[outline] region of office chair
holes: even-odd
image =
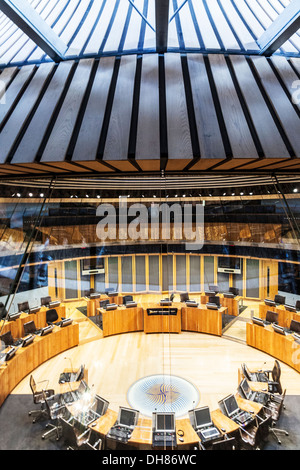
[[[284,392],[280,397],[278,396],[273,396],[265,409],[265,413],[270,416],[271,423],[269,427],[269,431],[276,439],[278,444],[281,444],[281,440],[280,440],[278,435],[276,434],[285,434],[287,437],[289,434],[287,431],[283,429],[275,428],[276,424],[279,419],[281,415],[282,410],[284,407],[284,402],[286,390],[284,390]]]
[[[295,305],[296,311],[300,311],[300,300],[297,300]]]
[[[52,299],[51,296],[45,296],[47,297],[43,297],[39,300],[41,301],[41,306],[47,306],[51,303]]]
[[[103,442],[101,438],[99,437],[99,433],[92,429],[90,429],[89,432],[87,440],[86,439],[80,447],[80,450],[89,450],[94,451],[101,450]]]
[[[41,436],[43,440],[47,438],[52,437],[52,435],[56,435],[56,440],[60,440],[61,434],[60,417],[62,417],[65,413],[66,408],[65,404],[63,404],[61,400],[60,395],[55,395],[50,407],[49,401],[43,392],[44,396],[45,404],[46,411],[48,415],[48,418],[51,422],[46,423],[46,428],[50,428],[50,430],[46,432]]]
[[[180,302],[185,303],[183,302],[189,301],[189,294],[187,293],[184,293],[180,294]]]
[[[57,313],[56,309],[50,309],[46,311],[46,321],[47,325],[49,325],[55,323],[59,318],[58,314]]]
[[[235,297],[236,296],[239,296],[239,289],[235,287],[230,287],[229,289],[229,293],[233,293]]]
[[[271,372],[272,377],[272,381],[268,381],[268,390],[270,393],[282,395],[284,393],[283,392],[280,380],[281,374],[281,368],[279,363],[278,360],[275,360],[274,366]]]
[[[123,304],[125,305],[130,302],[133,302],[133,296],[131,295],[127,295],[123,297]]]
[[[68,420],[61,416],[59,419],[60,432],[65,444],[67,445],[67,450],[77,450],[87,441],[89,437],[90,429],[86,428],[84,429],[83,433],[79,434],[75,426],[75,420],[71,418]]]
[[[39,405],[42,407],[38,410],[29,411],[29,416],[34,416],[33,421],[34,424],[38,418],[43,417],[48,417],[48,411],[45,404],[45,400],[53,399],[55,395],[55,391],[52,389],[47,389],[37,390],[37,385],[32,375],[31,374],[29,383],[33,396],[33,400],[34,404]],[[49,382],[45,380],[37,383],[39,383],[46,382],[48,383]]]
[[[254,422],[247,426],[242,428],[240,426],[239,429],[240,439],[241,443],[241,447],[246,450],[250,448],[251,449],[260,450],[261,438],[261,436],[259,430],[259,426],[257,420],[257,418],[255,418]]]
[[[27,301],[24,302],[16,304],[18,305],[18,312],[24,312],[29,311],[30,307],[29,306],[29,302]]]

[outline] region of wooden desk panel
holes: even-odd
[[[132,308],[120,307],[115,310],[108,311],[101,309],[97,309],[98,312],[102,314],[103,334],[104,337],[117,334],[125,333],[129,332],[142,331],[144,326],[143,317],[144,313],[142,307],[137,306]]]
[[[237,296],[232,298],[225,298],[223,294],[217,294],[217,295],[220,299],[220,304],[228,309],[227,313],[230,315],[237,316],[239,315],[239,306],[242,299],[242,297],[241,296]],[[202,305],[206,305],[207,302],[209,302],[209,298],[210,296],[203,294],[201,294],[200,299],[200,301]]]
[[[181,333],[181,308],[176,303],[169,307],[160,306],[158,302],[158,304],[148,304],[143,306],[144,310],[144,333]],[[177,308],[177,315],[147,315],[147,308]]]
[[[300,346],[295,340],[292,335],[286,335],[284,336],[273,331],[272,326],[266,326],[264,327],[256,325],[252,323],[246,323],[246,338],[247,344],[266,353],[283,362],[299,372],[300,372],[299,350]]]
[[[55,327],[52,333],[44,337],[35,337],[33,343],[24,348],[18,348],[15,355],[7,364],[0,367],[0,407],[6,398],[20,381],[42,363],[60,353],[79,344],[79,325],[74,323],[64,328]]]
[[[191,307],[184,307],[181,309],[182,327],[181,325],[182,330],[199,332],[212,334],[220,336],[222,335],[222,314],[227,312],[227,308],[223,307],[218,310],[213,310],[207,309],[205,305],[201,305],[197,308]]]

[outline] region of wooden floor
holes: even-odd
[[[200,399],[199,405],[208,405],[212,410],[218,408],[218,401],[230,393],[235,393],[238,385],[238,370],[242,362],[246,362],[250,368],[272,368],[275,359],[246,345],[245,340],[246,321],[258,305],[252,302],[227,330],[221,338],[215,336],[196,333],[184,332],[180,334],[159,334],[131,333],[103,338],[100,330],[76,308],[82,306],[84,302],[68,305],[68,314],[80,323],[80,345],[52,359],[35,370],[34,377],[36,381],[49,380],[48,386],[58,391],[58,377],[63,368],[75,367],[84,364],[88,370],[88,382],[94,393],[97,393],[110,401],[110,408],[117,411],[119,406],[128,406],[127,393],[130,386],[140,378],[154,374],[177,375],[189,381],[199,389]],[[287,395],[300,395],[300,377],[298,373],[282,363],[282,386],[287,389]],[[28,376],[13,390],[15,394],[31,394]]]

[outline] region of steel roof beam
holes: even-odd
[[[58,62],[62,60],[68,48],[67,46],[53,30],[41,17],[31,5],[27,1],[21,0],[0,0],[0,10],[11,20],[52,59],[56,62]]]

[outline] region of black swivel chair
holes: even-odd
[[[29,302],[28,301],[24,301],[26,302],[18,303],[18,312],[28,312],[30,308],[29,306]]]
[[[56,310],[57,309],[50,309],[46,311],[46,321],[47,325],[55,324],[59,318],[58,314]]]
[[[217,296],[211,296],[210,295],[209,300],[206,304],[206,305],[208,309],[212,309],[216,310],[220,308],[220,298]]]
[[[296,311],[300,311],[300,300],[297,300],[295,305]]]
[[[283,391],[282,386],[280,381],[281,373],[281,368],[279,363],[278,360],[275,360],[274,366],[271,372],[272,377],[272,381],[268,380],[268,390],[270,393],[282,395]]]
[[[245,378],[249,381],[264,382],[268,382],[269,380],[269,375],[270,371],[256,371],[254,372],[249,370],[249,369],[245,363],[244,362],[241,366],[242,372]]]
[[[45,296],[47,297],[43,297],[39,300],[41,301],[41,306],[46,306],[46,307],[50,305],[48,304],[50,304],[52,300],[51,296]]]
[[[123,304],[125,305],[130,302],[133,302],[133,296],[131,295],[127,295],[123,297]]]
[[[189,298],[189,294],[187,293],[181,293],[180,296],[180,302],[184,303],[185,302],[189,301],[190,300]]]

